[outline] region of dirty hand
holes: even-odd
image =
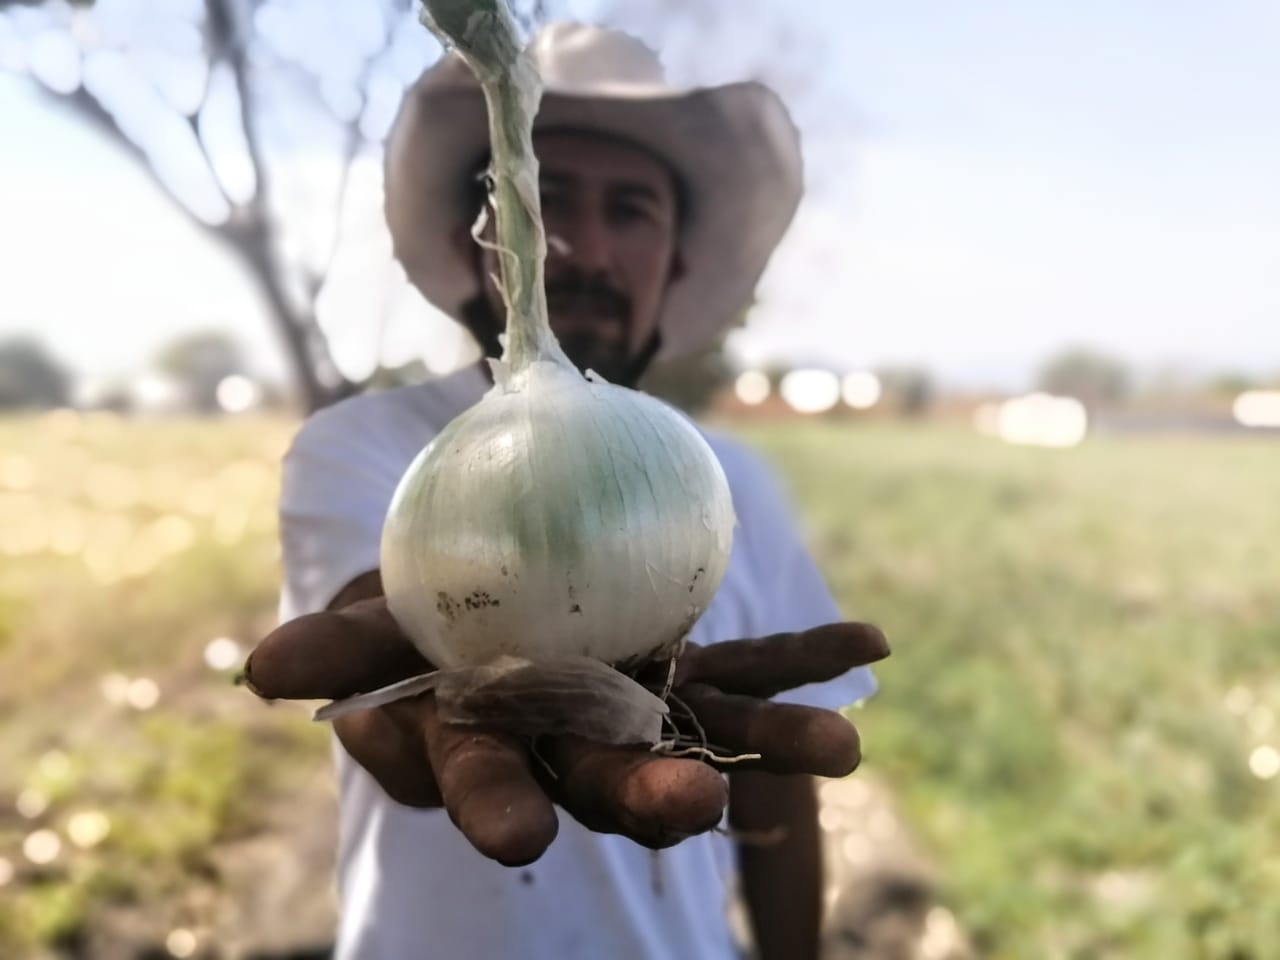
[[[479,852],[505,865],[521,865],[537,860],[554,839],[558,826],[553,804],[559,804],[585,826],[599,832],[622,834],[645,846],[659,849],[716,826],[728,800],[724,778],[712,763],[651,752],[647,747],[607,746],[569,737],[546,737],[533,742],[509,732],[443,722],[431,692],[336,718],[334,730],[347,752],[374,777],[392,799],[412,807],[442,807]],[[729,754],[761,754],[733,768],[834,777],[849,774],[861,760],[857,729],[838,712],[769,701],[777,693],[813,682],[821,682],[889,656],[885,637],[872,625],[845,622],[763,638],[687,647],[677,663],[673,696],[696,715],[701,730],[681,729]],[[394,621],[382,596],[332,611],[304,616],[278,627],[259,644],[246,665],[246,682],[266,699],[343,699],[432,669]]]

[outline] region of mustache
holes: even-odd
[[[630,314],[630,299],[601,275],[587,275],[573,270],[546,280],[546,293],[549,303],[554,305],[583,304],[602,314],[628,318]]]

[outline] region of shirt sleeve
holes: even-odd
[[[736,455],[748,459],[742,473],[753,478],[740,510],[740,534],[746,538],[747,554],[757,581],[762,585],[752,624],[758,636],[803,630],[845,618],[831,594],[806,545],[788,498],[770,469],[757,458],[740,450]],[[801,687],[778,695],[775,700],[829,709],[842,709],[868,698],[878,687],[871,669],[861,666],[833,680]]]
[[[844,619],[808,552],[798,540],[781,557],[781,571],[776,583],[776,592],[766,613],[766,625],[762,635],[779,632],[801,630]],[[872,671],[866,667],[859,667],[829,682],[804,686],[778,695],[775,700],[831,709],[841,709],[866,699],[878,689]]]
[[[356,577],[379,566],[381,532],[385,515],[404,466],[369,427],[358,429],[360,418],[341,404],[313,416],[300,430],[284,460],[278,517],[284,578],[278,613],[282,621],[325,609],[339,591]]]

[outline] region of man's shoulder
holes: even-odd
[[[290,447],[290,456],[315,450],[351,450],[411,444],[421,445],[482,394],[482,384],[476,383],[471,370],[459,372],[421,383],[396,387],[355,395],[312,413],[299,428]]]
[[[415,384],[374,391],[351,396],[312,412],[301,425],[296,436],[300,440],[337,431],[346,431],[359,427],[361,433],[377,429],[389,421],[395,421],[411,415],[422,406],[422,393],[431,389],[429,384]]]
[[[797,517],[788,487],[765,456],[740,440],[703,429],[703,434],[724,470],[730,489],[738,524],[737,539],[749,553],[768,557],[780,544],[791,541],[797,534]]]
[[[761,454],[740,440],[710,429],[699,428],[720,463],[735,497],[764,498],[776,496],[778,490],[776,477],[772,468]]]

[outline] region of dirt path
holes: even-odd
[[[937,902],[935,873],[912,840],[911,834],[897,813],[890,792],[869,774],[862,771],[849,778],[822,784],[820,818],[826,846],[827,884],[827,927],[822,960],[971,960],[975,957],[952,913]]]

